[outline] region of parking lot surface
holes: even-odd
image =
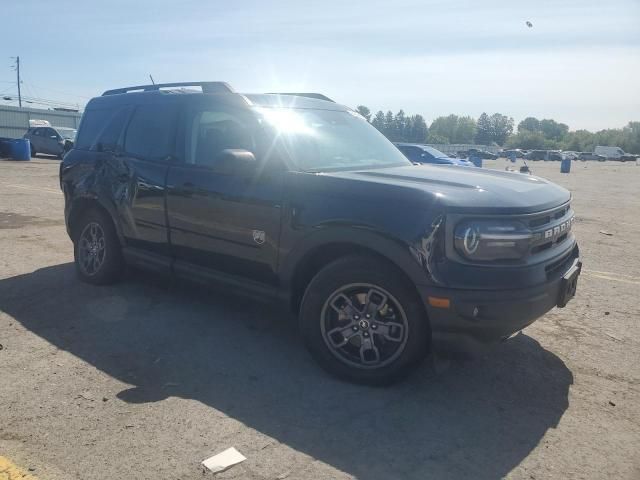
[[[575,227],[585,265],[576,297],[564,310],[555,309],[526,330],[480,358],[432,367],[428,361],[404,382],[388,388],[370,388],[343,383],[323,373],[307,354],[287,313],[275,307],[135,272],[113,287],[95,287],[77,281],[72,262],[72,246],[63,225],[63,199],[57,180],[59,161],[44,156],[28,162],[0,161],[0,455],[41,480],[129,478],[166,479],[214,478],[199,462],[232,446],[245,455],[248,460],[214,477],[245,479],[442,479],[640,478],[640,248],[640,167],[630,163],[573,162],[571,174],[561,175],[559,162],[529,162],[533,172],[569,188],[574,195]],[[504,169],[506,161],[485,161],[486,167]]]

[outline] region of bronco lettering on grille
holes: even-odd
[[[544,235],[544,239],[554,239],[562,234],[567,233],[571,230],[572,225],[575,220],[574,216],[568,220],[558,225],[551,229],[545,230]]]

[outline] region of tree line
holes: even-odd
[[[407,115],[403,109],[396,113],[379,111],[374,114],[367,106],[359,105],[356,110],[390,140],[396,142],[426,143],[433,144],[471,144],[494,145],[506,148],[539,149],[557,149],[577,151],[592,151],[596,145],[620,146],[625,152],[640,153],[640,122],[629,122],[627,126],[620,129],[609,129],[592,132],[585,130],[570,131],[569,126],[551,119],[538,119],[534,117],[527,117],[518,124],[514,131],[514,119],[499,113],[492,114],[482,113],[478,119],[468,116],[451,115],[438,117],[429,126],[422,115]]]

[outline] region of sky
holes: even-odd
[[[517,122],[528,116],[551,118],[569,125],[572,130],[618,128],[640,118],[640,0],[480,0],[418,1],[412,0],[234,1],[200,0],[196,1],[132,0],[126,1],[19,0],[4,3],[0,44],[0,96],[16,96],[17,90],[12,57],[21,56],[22,95],[81,105],[110,88],[149,83],[149,73],[158,83],[191,80],[220,80],[229,82],[237,92],[318,91],[348,106],[367,105],[372,111],[404,109],[407,114],[422,114],[429,122],[438,116],[452,114],[478,116],[483,112],[507,114]]]

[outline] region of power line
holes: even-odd
[[[58,93],[62,94],[79,98],[88,99],[92,98],[91,97],[83,95],[74,94],[69,92],[57,90],[58,89],[52,89],[48,87],[43,87],[39,85],[37,86],[38,90],[43,90],[51,92]],[[31,87],[36,87],[36,85],[30,82]]]
[[[79,102],[73,103],[66,101],[61,101],[44,98],[38,95],[35,86],[31,82],[24,83],[25,90],[31,95],[23,96],[21,88],[23,82],[21,78],[20,69],[20,56],[10,57],[15,60],[15,65],[11,66],[16,72],[16,82],[18,94],[17,99],[19,108],[22,108],[22,102],[24,99],[25,103],[41,105],[54,108],[58,107],[79,110]],[[6,91],[0,94],[5,101],[16,101],[10,93],[8,96]],[[60,91],[62,94],[85,99],[90,97]],[[55,89],[44,88],[44,89],[55,93]],[[1,83],[12,83],[14,82],[2,81]]]
[[[71,103],[54,100],[28,96],[23,96],[22,98],[26,103],[42,105],[50,107],[70,108],[75,109],[79,109],[79,105]],[[15,101],[15,98],[10,95],[4,95],[2,98],[7,101]]]

